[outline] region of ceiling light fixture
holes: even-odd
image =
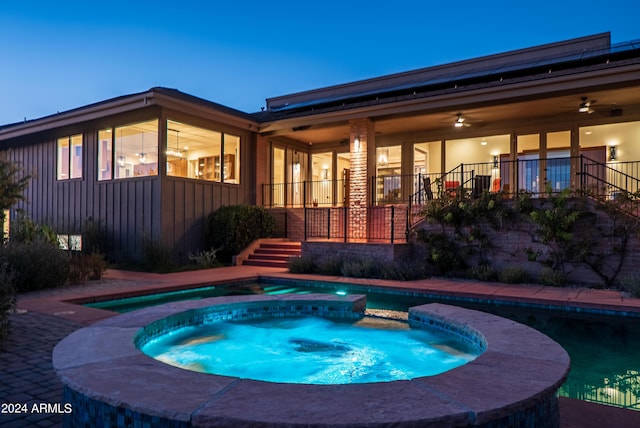
[[[462,117],[461,113],[459,113],[458,112],[456,121],[454,122],[454,126],[457,127],[463,127],[465,119],[466,118]]]
[[[586,113],[591,114],[595,111],[591,108],[592,104],[596,102],[597,101],[592,99],[589,102],[587,97],[581,97],[581,103],[580,103],[578,111],[581,113]]]

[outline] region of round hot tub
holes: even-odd
[[[569,357],[557,343],[533,329],[490,314],[439,304],[431,304],[410,308],[407,324],[419,334],[432,332],[446,343],[438,342],[436,349],[446,348],[446,355],[464,354],[465,363],[430,376],[421,372],[399,380],[325,383],[268,381],[251,379],[239,373],[232,375],[201,373],[199,365],[195,371],[164,363],[148,356],[140,350],[164,337],[180,337],[180,333],[196,326],[236,324],[263,324],[265,320],[338,320],[340,324],[357,324],[363,321],[366,302],[364,296],[317,295],[233,296],[182,302],[147,308],[115,317],[74,332],[55,347],[53,358],[54,367],[64,386],[64,402],[72,404],[74,411],[65,417],[65,426],[105,425],[112,426],[130,426],[229,427],[246,426],[259,427],[416,426],[558,427],[559,419],[556,392],[566,377],[569,367]],[[323,340],[300,336],[288,343],[302,347],[302,353],[311,350],[348,352],[359,347]],[[219,337],[214,334],[204,340],[189,338],[186,344],[218,342]]]

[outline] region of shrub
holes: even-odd
[[[290,257],[288,262],[289,270],[292,273],[305,274],[316,273],[317,267],[313,258],[304,256],[299,257]]]
[[[488,264],[483,264],[478,265],[473,267],[468,270],[468,273],[471,278],[481,281],[494,281],[498,279],[498,275],[496,271]]]
[[[143,269],[150,272],[163,273],[172,272],[174,265],[170,251],[166,249],[162,243],[158,240],[154,240],[143,237],[142,247],[143,251],[143,262],[142,260]]]
[[[85,222],[82,228],[82,242],[83,252],[91,254],[93,253],[106,254],[110,254],[111,250],[112,250],[108,236],[108,232],[101,222],[88,218]]]
[[[275,219],[263,207],[240,205],[234,206],[223,206],[207,217],[206,238],[212,248],[217,248],[218,259],[224,262],[229,262],[233,255],[237,255],[252,242],[257,239],[270,237],[275,229]]]
[[[425,268],[425,264],[421,262],[413,260],[403,260],[392,262],[384,263],[380,265],[380,277],[384,279],[397,280],[401,280],[405,281],[410,280],[421,279],[428,276]]]
[[[32,221],[24,211],[19,211],[16,218],[11,225],[10,240],[15,243],[27,243],[36,240],[47,242],[58,247],[58,239],[56,234],[52,228],[46,225],[39,225]]]
[[[207,251],[198,251],[195,253],[188,253],[188,258],[200,267],[205,269],[220,266],[220,264],[216,257],[216,249],[211,249]]]
[[[5,262],[14,276],[16,292],[24,292],[34,290],[59,287],[65,284],[69,275],[69,256],[55,245],[39,236],[29,242],[18,242],[10,241],[8,245],[0,249],[0,260]]]
[[[540,274],[540,282],[544,285],[558,287],[564,287],[567,283],[567,275],[563,272],[559,270],[555,270],[548,268],[544,268]]]
[[[367,278],[379,278],[381,273],[380,268],[381,263],[379,261],[371,259],[353,259],[344,261],[341,268],[341,274],[346,277]]]
[[[316,272],[326,275],[333,275],[338,276],[342,274],[343,260],[336,256],[331,256],[321,262],[317,267]]]
[[[498,273],[498,281],[505,283],[514,284],[527,282],[529,279],[529,275],[527,271],[521,268],[517,267],[510,268],[506,268]]]
[[[620,279],[620,285],[623,291],[627,292],[633,297],[640,298],[640,274],[630,274]]]
[[[102,255],[96,252],[89,254],[80,253],[78,254],[71,254],[69,270],[69,282],[73,284],[83,282],[89,280],[100,280],[107,268],[107,264]]]
[[[0,266],[0,351],[2,348],[3,342],[9,333],[10,323],[9,317],[15,306],[15,294],[13,274],[9,270],[7,263],[1,263]]]

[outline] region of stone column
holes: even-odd
[[[373,190],[371,188],[370,177],[374,175],[375,167],[375,127],[373,122],[367,118],[350,120],[350,170],[349,193],[349,220],[347,232],[351,241],[361,242],[367,240],[367,209],[370,203]]]

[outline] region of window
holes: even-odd
[[[378,201],[387,202],[393,202],[401,199],[401,146],[391,146],[387,147],[376,147],[376,196]]]
[[[64,180],[82,178],[82,134],[68,136],[57,139],[57,180]]]
[[[153,176],[158,174],[158,119],[112,128],[98,130],[97,167],[97,177],[98,181],[145,176]]]
[[[82,251],[82,235],[57,234],[58,245],[61,250],[70,251]]]
[[[9,238],[10,228],[10,211],[7,209],[2,212],[3,216],[3,237],[2,242],[3,242]]]
[[[240,137],[189,125],[171,120],[167,120],[166,170],[168,176],[190,178],[229,183],[240,183]]]
[[[113,136],[113,130],[111,128],[98,131],[98,154],[97,152],[98,160],[98,181],[113,179]]]

